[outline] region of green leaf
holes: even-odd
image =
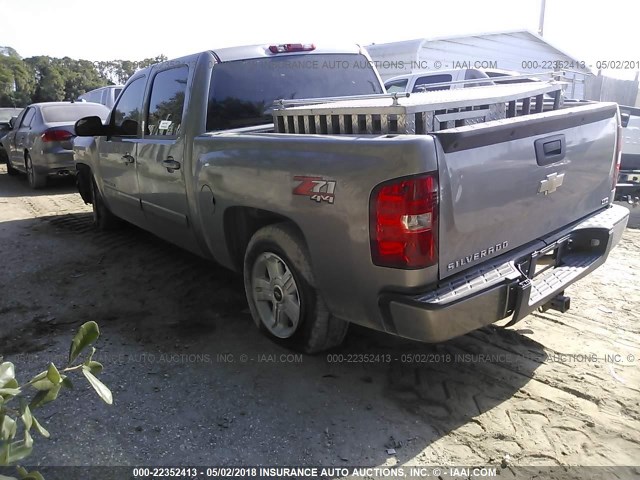
[[[31,448],[33,445],[33,439],[29,431],[25,431],[24,434],[24,445],[29,448]]]
[[[6,396],[5,395],[15,396],[20,394],[21,390],[18,388],[0,388],[0,395]]]
[[[96,392],[104,402],[110,405],[113,403],[113,399],[111,391],[96,377],[90,371],[89,367],[83,366],[82,372]]]
[[[15,477],[13,477],[5,476],[0,474],[0,480],[19,480]]]
[[[33,424],[33,426],[40,435],[46,438],[50,438],[50,433],[42,426],[36,418],[32,416]]]
[[[48,391],[39,391],[34,397],[29,405],[32,410],[52,401],[56,399],[60,390],[63,385],[59,384],[54,386]]]
[[[21,417],[25,427],[26,432],[27,431],[31,429],[33,422],[33,418],[31,414],[30,410],[28,406],[26,406],[23,414]]]
[[[54,387],[54,384],[48,379],[47,374],[48,376],[48,371],[43,371],[31,379],[29,383],[36,389],[42,391],[47,391]]]
[[[61,383],[64,387],[69,389],[73,389],[73,384],[69,377],[64,376]]]
[[[18,461],[23,459],[31,454],[33,446],[26,446],[24,442],[15,442],[11,444],[8,459],[8,463],[10,464]]]
[[[84,363],[84,365],[88,367],[90,370],[92,374],[97,375],[102,372],[103,368],[103,366],[100,362],[94,361],[89,361]]]
[[[73,362],[86,347],[98,339],[100,334],[98,325],[93,320],[82,325],[73,339],[70,347],[69,356],[69,363]]]
[[[8,415],[4,415],[0,420],[0,440],[6,441],[14,439],[17,429],[17,424],[15,420]]]
[[[47,379],[48,379],[55,385],[59,384],[62,381],[61,376],[58,370],[53,363],[50,363],[48,368],[47,375]]]
[[[34,472],[29,472],[26,476],[22,477],[21,476],[21,480],[45,480],[43,476],[37,471],[32,471]]]
[[[4,387],[10,380],[15,379],[15,368],[13,363],[9,362],[4,362],[0,364],[0,387]]]

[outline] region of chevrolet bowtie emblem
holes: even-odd
[[[563,183],[564,178],[565,174],[552,173],[552,174],[547,175],[545,180],[541,180],[539,186],[538,193],[542,193],[545,195],[555,192]]]

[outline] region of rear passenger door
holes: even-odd
[[[31,125],[36,113],[35,107],[29,107],[26,111],[15,133],[15,137],[14,141],[15,145],[14,154],[11,159],[13,166],[21,170],[25,169],[24,163],[25,159],[24,151],[30,148],[29,140],[28,136],[31,129]]]
[[[189,67],[185,65],[171,65],[170,67],[155,71],[151,82],[149,99],[145,114],[145,135],[138,147],[137,170],[141,203],[149,229],[156,234],[184,248],[191,249],[197,248],[190,220],[185,181],[193,173],[185,170],[184,156],[185,138],[183,124],[189,74]]]
[[[3,145],[15,169],[16,168],[20,168],[20,165],[16,166],[15,160],[16,156],[16,145],[15,138],[19,127],[26,113],[26,108],[18,116],[12,126],[12,130],[7,133],[3,140]]]

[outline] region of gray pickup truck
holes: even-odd
[[[616,103],[587,103],[568,107],[557,100],[554,111],[542,111],[542,100],[550,88],[537,86],[532,98],[514,101],[514,93],[524,94],[523,85],[494,86],[415,94],[403,99],[387,94],[365,51],[358,48],[333,50],[308,45],[290,44],[219,49],[161,63],[132,75],[105,125],[96,117],[81,118],[75,126],[77,135],[97,138],[76,152],[78,187],[84,200],[92,204],[96,226],[110,229],[122,218],[198,255],[243,273],[248,303],[256,325],[272,339],[288,347],[312,353],[340,345],[351,323],[426,342],[439,342],[509,317],[512,324],[539,308],[569,309],[565,288],[601,265],[621,236],[628,219],[628,209],[611,204],[620,156],[619,113]],[[324,97],[349,97],[343,100],[304,100]]]

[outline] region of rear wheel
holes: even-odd
[[[315,353],[335,347],[342,343],[347,333],[348,323],[332,316],[327,309],[320,293],[316,287],[306,246],[295,228],[288,224],[278,224],[261,228],[252,238],[245,253],[244,272],[244,280],[247,299],[253,319],[259,329],[273,341],[289,348],[309,353]]]
[[[40,189],[46,186],[47,181],[47,177],[44,175],[39,173],[34,167],[30,154],[26,152],[25,159],[25,167],[29,184],[32,189]]]
[[[95,179],[91,179],[91,191],[93,214],[93,223],[99,230],[103,231],[112,230],[119,227],[121,223],[120,219],[111,213],[111,212],[106,205],[95,182]]]

